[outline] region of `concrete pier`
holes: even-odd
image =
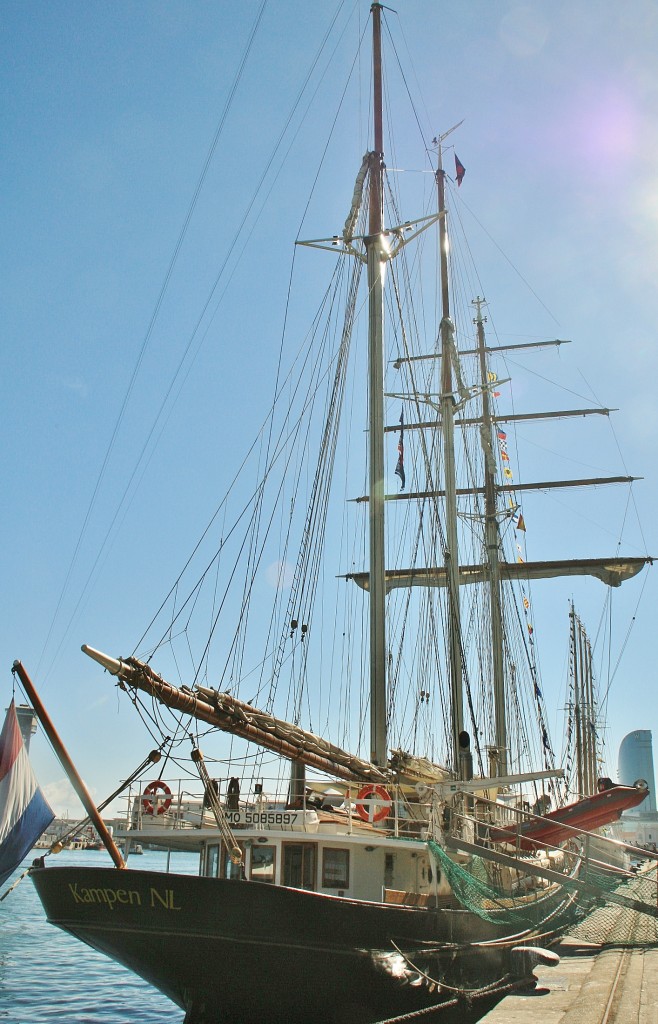
[[[481,1024],[658,1024],[658,947],[626,948],[619,946],[594,946],[568,938],[555,948],[561,962],[554,968],[539,966],[534,972],[539,981],[538,991],[531,994],[516,994],[508,996],[482,1019]]]

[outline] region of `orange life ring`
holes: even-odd
[[[168,810],[172,802],[172,796],[171,791],[167,784],[161,780],[155,780],[146,787],[143,793],[142,802],[144,813],[162,815]],[[158,802],[157,812],[155,812],[154,802],[150,799],[159,789],[165,793],[165,798],[162,802]]]
[[[356,808],[359,815],[364,821],[371,823],[382,821],[390,814],[392,807],[392,798],[384,786],[370,784],[363,787],[357,795]]]

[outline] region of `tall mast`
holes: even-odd
[[[459,561],[457,521],[456,477],[454,439],[454,424],[455,402],[453,393],[451,360],[456,348],[453,323],[450,318],[450,305],[448,271],[448,245],[445,206],[445,184],[442,163],[442,142],[453,129],[438,138],[438,160],[436,177],[438,190],[440,260],[440,276],[442,303],[442,316],[440,330],[442,359],[440,408],[444,453],[446,524],[446,548],[444,555],[447,577],[449,634],[448,638],[451,693],[451,719],[455,768],[459,769],[460,757],[460,736],[463,731],[463,684],[459,584]]]
[[[495,759],[498,775],[507,776],[507,736],[503,650],[499,539],[495,479],[495,466],[493,458],[493,422],[488,381],[484,324],[486,320],[482,313],[483,298],[478,297],[472,302],[477,311],[475,321],[477,332],[477,344],[482,392],[482,440],[484,451],[485,540],[489,589],[495,732]]]
[[[383,115],[382,96],[381,3],[373,3],[371,8],[373,28],[373,73],[374,149],[366,154],[357,181],[351,212],[341,238],[317,239],[297,243],[352,255],[366,263],[368,288],[368,431],[369,463],[368,499],[369,527],[369,570],[367,574],[369,597],[370,643],[370,717],[371,763],[386,769],[388,762],[387,718],[387,678],[385,608],[386,604],[384,450],[384,284],[386,265],[405,246],[439,219],[440,214],[432,214],[385,230],[383,208]],[[361,202],[363,173],[367,168],[369,185],[368,234],[362,239],[365,250],[352,244],[355,239],[352,231]]]
[[[367,256],[367,274],[369,298],[369,332],[368,355],[369,391],[369,562],[371,761],[380,766],[386,766],[388,756],[386,714],[385,551],[384,516],[384,388],[383,337],[384,282],[386,253],[383,237],[383,137],[381,39],[381,4],[375,3],[371,7],[373,23],[373,74],[374,150],[370,155],[369,233],[365,240]]]
[[[575,610],[572,602],[570,612],[571,638],[573,665],[574,715],[576,738],[576,745],[577,797],[581,798],[586,795],[585,788],[582,725],[582,691],[580,653]]]

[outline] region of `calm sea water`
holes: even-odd
[[[40,1024],[44,1022],[68,1024],[181,1024],[185,1014],[165,997],[131,973],[48,923],[31,880],[27,877],[0,905],[0,1022],[15,1024]],[[48,860],[57,865],[90,863],[110,866],[109,857],[105,851],[63,852]],[[129,858],[133,868],[165,870],[167,853],[145,851],[144,855]],[[198,856],[173,852],[170,867],[172,871],[197,874]],[[34,858],[34,851],[17,872],[2,888],[3,892]]]

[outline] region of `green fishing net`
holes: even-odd
[[[529,929],[536,933],[567,934],[586,942],[643,945],[658,943],[658,886],[655,866],[630,878],[592,866],[574,854],[567,857],[567,869],[571,863],[572,874],[565,874],[562,884],[524,891],[523,884],[530,878],[521,871],[514,872],[516,884],[511,886],[509,869],[505,872],[507,884],[503,886],[501,869],[494,863],[478,856],[472,856],[467,864],[457,864],[441,846],[428,839],[428,847],[449,882],[456,897],[464,908],[489,921],[521,931]]]

